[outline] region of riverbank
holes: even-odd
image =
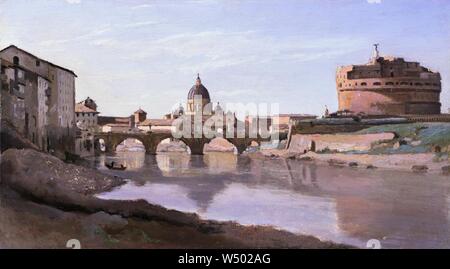
[[[82,247],[89,248],[344,248],[349,246],[322,241],[312,236],[298,235],[269,227],[255,226],[243,226],[233,222],[223,222],[200,219],[196,214],[189,214],[174,210],[169,210],[157,205],[150,204],[142,200],[134,201],[118,201],[97,199],[94,195],[125,183],[122,179],[104,175],[95,170],[64,163],[55,157],[32,150],[9,149],[2,154],[1,171],[2,175],[0,195],[0,209],[2,217],[0,221],[0,248],[65,248],[66,241],[73,238],[80,240]]]
[[[349,166],[355,168],[370,169],[374,169],[378,168],[382,169],[403,171],[422,172],[450,175],[450,160],[445,157],[443,158],[434,153],[393,154],[371,154],[333,153],[318,153],[314,152],[298,153],[286,150],[278,150],[265,150],[258,153],[249,154],[250,157],[255,158],[280,158],[293,159],[301,161],[315,162],[322,165],[345,166]]]
[[[391,169],[405,171],[439,173],[450,174],[450,123],[411,123],[409,124],[391,124],[372,127],[352,133],[332,134],[318,134],[308,135],[297,134],[292,136],[289,150],[268,150],[260,152],[265,157],[279,157],[312,161],[338,166],[349,166],[354,167]]]

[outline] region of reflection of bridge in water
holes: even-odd
[[[174,140],[174,138],[171,131],[157,131],[159,132],[135,133],[131,132],[125,133],[114,132],[104,133],[98,133],[94,134],[95,147],[99,149],[99,140],[102,139],[105,145],[105,151],[110,153],[115,151],[117,146],[127,139],[138,139],[144,146],[147,154],[156,154],[158,145],[165,139],[169,139]],[[239,154],[243,153],[253,141],[257,142],[258,144],[264,141],[271,141],[271,137],[267,138],[263,138],[258,133],[257,137],[250,137],[246,131],[245,136],[241,137],[235,134],[232,138],[223,137],[226,140],[235,146]],[[192,155],[202,155],[203,153],[204,145],[208,143],[213,139],[217,137],[222,137],[222,136],[217,135],[216,137],[209,138],[204,135],[200,138],[193,137],[189,138],[183,137],[177,139],[186,144],[190,149]],[[279,134],[280,140],[282,135],[283,134]]]
[[[235,220],[239,222],[256,224],[273,225],[292,231],[321,236],[330,240],[343,240],[364,247],[367,240],[372,238],[379,239],[382,243],[383,248],[394,247],[449,247],[448,237],[450,233],[450,184],[445,176],[417,174],[406,172],[358,169],[346,167],[321,166],[311,162],[280,159],[252,158],[225,153],[221,155],[208,153],[203,156],[190,156],[186,154],[164,154],[152,156],[140,152],[139,156],[147,161],[139,163],[139,168],[122,171],[107,171],[133,180],[130,191],[122,196],[128,199],[140,198],[175,209],[196,212],[209,219]],[[135,194],[139,188],[143,188],[139,195]]]

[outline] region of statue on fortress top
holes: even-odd
[[[374,59],[378,59],[379,57],[379,52],[378,48],[379,44],[377,43],[372,45],[374,46],[373,57]]]
[[[325,109],[324,116],[325,118],[329,116],[329,111],[327,105],[325,105]]]

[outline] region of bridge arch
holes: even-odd
[[[235,145],[231,143],[226,139],[221,137],[217,137],[212,139],[209,143],[206,143],[204,148],[204,152],[216,152],[214,151],[223,152],[232,152],[237,153],[237,149]]]
[[[190,149],[188,145],[184,142],[178,139],[175,139],[172,137],[161,140],[157,145],[156,148],[156,154],[160,153],[161,152],[185,152],[190,153]]]
[[[138,138],[125,138],[125,139],[118,143],[114,149],[114,151],[118,151],[118,149],[122,144],[124,148],[125,146],[126,148],[126,146],[129,141],[132,142],[129,140],[134,140],[139,142],[140,146],[142,146],[143,150],[146,151],[144,143],[142,139]],[[141,149],[140,151],[142,151]]]

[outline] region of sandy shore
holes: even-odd
[[[301,153],[285,150],[275,149],[277,150],[266,150],[248,155],[254,158],[285,158],[310,161],[314,161],[320,164],[326,165],[347,166],[359,167],[364,169],[368,168],[376,168],[392,170],[407,171],[414,171],[416,168],[422,172],[435,173],[444,173],[444,170],[448,171],[450,164],[450,160],[439,160],[434,153],[395,154],[359,154],[337,153],[317,153],[313,152]]]
[[[0,192],[0,248],[65,248],[66,241],[72,238],[78,239],[85,248],[344,248],[349,246],[322,241],[312,236],[295,234],[270,227],[254,226],[243,226],[233,222],[223,222],[201,219],[195,214],[190,214],[168,209],[142,201],[114,201],[97,199],[94,195],[124,183],[121,179],[106,176],[94,170],[64,163],[55,157],[32,150],[21,150],[12,149],[2,152]],[[76,177],[72,176],[78,171]]]

